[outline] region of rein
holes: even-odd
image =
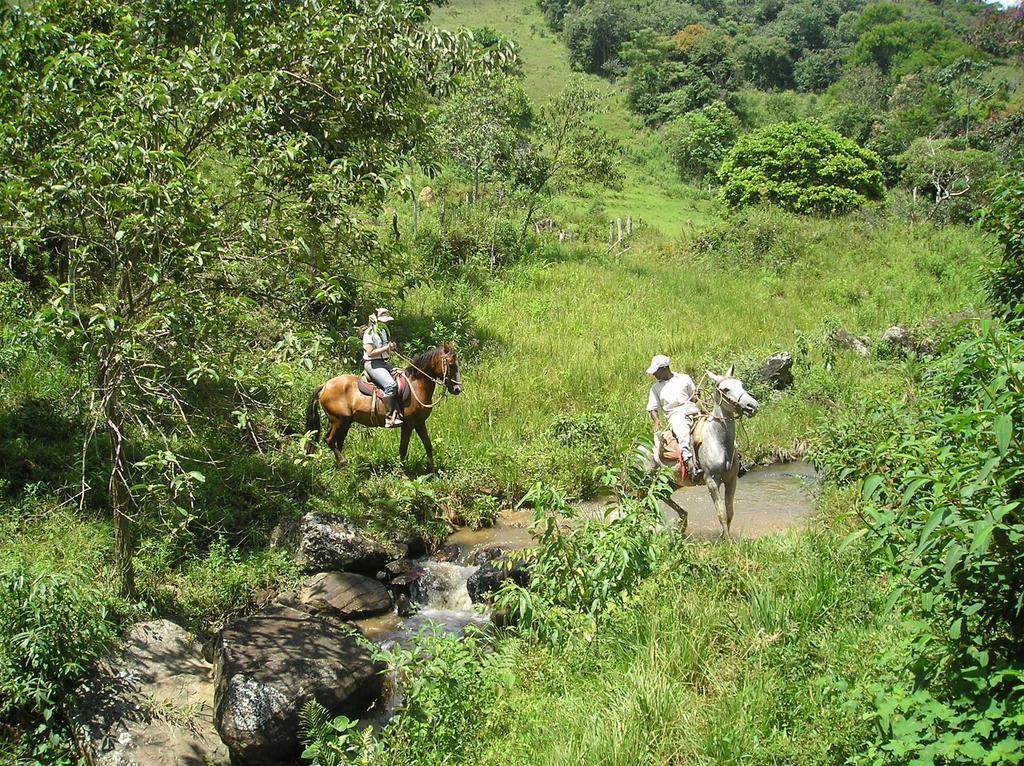
[[[447,395],[448,391],[446,383],[448,368],[447,356],[445,358],[442,373],[442,377],[439,379],[429,374],[413,363],[413,361],[396,351],[392,351],[391,353],[406,362],[408,366],[414,369],[427,379],[434,383],[435,387],[440,386],[442,390],[441,394],[437,400],[428,403],[424,403],[417,394],[413,381],[409,380],[410,391],[413,397],[422,408],[431,409],[439,404]]]

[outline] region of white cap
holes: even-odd
[[[394,320],[388,309],[384,308],[378,308],[375,313],[375,320],[378,322],[389,322]]]
[[[659,369],[663,367],[668,367],[670,363],[670,360],[668,356],[659,354],[654,356],[651,361],[650,365],[646,371],[649,374],[653,374]]]

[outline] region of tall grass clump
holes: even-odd
[[[839,552],[839,537],[828,531],[794,533],[731,546],[679,546],[660,555],[655,571],[605,616],[598,635],[576,632],[541,650],[529,642],[508,642],[501,647],[519,670],[520,682],[495,708],[492,732],[475,764],[545,764],[584,763],[620,764],[731,763],[840,763],[857,752],[871,731],[861,717],[867,705],[849,692],[876,677],[871,656],[892,644],[900,630],[880,612],[886,594],[855,548]]]

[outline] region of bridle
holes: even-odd
[[[444,353],[443,357],[441,378],[434,377],[419,367],[410,359],[396,351],[393,351],[394,355],[406,362],[408,366],[414,369],[421,375],[435,384],[435,388],[440,386],[441,393],[437,400],[427,403],[423,402],[418,395],[411,381],[409,381],[410,390],[414,398],[420,406],[426,409],[430,409],[436,406],[448,395],[448,387],[447,382],[450,365],[448,353]]]
[[[739,380],[736,378],[733,377],[729,378],[725,378],[721,381],[715,384],[714,391],[720,398],[732,406],[733,410],[732,415],[735,420],[738,420],[745,416],[743,408],[739,400],[734,398],[721,389],[721,383],[731,380]],[[721,422],[725,422],[728,418],[714,415],[713,412],[704,416],[709,420]]]

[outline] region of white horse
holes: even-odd
[[[698,416],[695,420],[692,432],[696,456],[701,468],[722,529],[719,539],[730,534],[730,528],[734,513],[734,497],[740,469],[740,458],[735,445],[736,419],[742,416],[753,417],[759,409],[759,403],[745,389],[742,381],[734,376],[734,365],[723,376],[709,371],[705,373],[714,383],[713,399],[714,405],[712,413]],[[647,466],[652,470],[656,464],[676,469],[677,464],[667,462],[660,454],[660,444],[656,443]],[[681,482],[678,478],[672,482],[674,486],[694,485],[688,477]],[[677,511],[681,510],[676,502],[670,501]],[[685,511],[679,515],[685,520]]]

